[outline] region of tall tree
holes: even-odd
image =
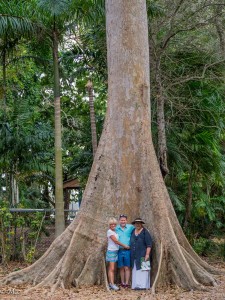
[[[62,139],[61,116],[60,93],[60,86],[59,63],[59,57],[58,53],[59,49],[58,50],[59,44],[59,34],[57,26],[56,17],[53,11],[52,44],[53,55],[54,77],[54,93],[55,123],[55,233],[57,237],[63,232],[65,228],[64,215],[64,210],[63,187],[63,178],[62,157]]]
[[[68,17],[67,18],[65,12],[70,8],[71,0],[63,1],[41,0],[37,2],[43,14],[44,18],[42,20],[52,44],[53,63],[54,85],[54,106],[55,116],[54,120],[55,124],[55,235],[58,236],[65,230],[64,212],[63,185],[63,179],[62,156],[62,139],[61,116],[60,84],[59,63],[59,42],[63,32],[65,31],[65,23]]]
[[[83,1],[61,0],[38,0],[38,5],[43,14],[42,21],[46,29],[46,32],[52,43],[53,62],[54,70],[54,97],[55,119],[55,224],[56,236],[58,236],[65,230],[64,213],[63,186],[62,150],[61,106],[60,89],[59,55],[59,44],[62,40],[63,36],[67,29],[68,25],[72,26],[71,23],[75,18],[77,22],[84,18],[85,12],[87,13],[89,9],[88,5],[92,3],[92,0],[84,2]]]
[[[86,86],[88,93],[89,99],[90,115],[91,129],[92,141],[92,145],[93,157],[95,156],[97,149],[97,140],[96,123],[95,119],[94,102],[93,87],[93,83],[89,80]]]
[[[217,1],[192,1],[191,6],[188,0],[162,1],[155,1],[156,10],[153,13],[149,27],[150,29],[150,44],[151,70],[153,85],[153,95],[156,100],[157,106],[157,135],[158,133],[157,154],[163,177],[169,173],[168,162],[167,129],[167,124],[166,108],[173,100],[174,94],[169,87],[171,82],[176,81],[177,74],[172,75],[165,64],[165,62],[172,62],[174,52],[180,48],[183,52],[188,49],[196,50],[196,44],[200,43],[203,50],[207,47],[207,52],[211,48],[210,43],[210,37],[203,44],[200,37],[201,35],[201,30],[206,38],[205,27],[209,31],[214,18],[219,36],[222,43],[223,39],[221,34],[219,18],[222,13],[223,5]],[[204,78],[204,72],[200,67],[195,74],[202,73]],[[183,80],[188,80],[186,74],[180,74]],[[212,14],[212,9],[218,10],[214,17]],[[214,52],[211,58],[218,56],[218,50],[216,56]],[[190,39],[191,31],[195,38]],[[190,77],[193,76],[193,72]]]
[[[146,5],[145,0],[129,0],[129,5],[124,0],[106,0],[107,24],[108,70],[108,105],[104,128],[83,198],[80,212],[76,218],[60,237],[56,239],[46,253],[33,265],[25,269],[8,275],[2,282],[7,283],[18,283],[31,282],[35,284],[68,287],[71,283],[77,286],[85,284],[98,284],[106,280],[104,261],[104,254],[105,236],[108,218],[113,215],[118,215],[121,211],[133,218],[140,214],[144,219],[154,238],[153,273],[153,291],[157,285],[167,285],[172,282],[184,288],[191,289],[201,289],[203,285],[211,285],[216,282],[211,274],[219,272],[199,258],[191,247],[183,233],[176,216],[167,192],[159,167],[153,146],[150,128],[149,85],[149,61]]]

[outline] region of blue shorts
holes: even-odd
[[[115,251],[107,250],[106,255],[106,262],[117,262],[118,260],[118,251]]]
[[[118,266],[119,268],[127,266],[128,267],[132,266],[131,265],[130,250],[127,250],[119,249],[118,256]]]

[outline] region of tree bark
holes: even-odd
[[[156,79],[157,93],[156,97],[157,103],[157,114],[158,144],[158,159],[160,168],[163,178],[167,177],[166,176],[169,172],[167,162],[167,149],[166,134],[165,113],[164,107],[165,101],[164,93],[162,83],[161,73],[160,66],[160,57],[159,57],[156,63]]]
[[[94,100],[93,89],[93,85],[91,81],[89,80],[86,86],[86,87],[88,91],[89,99],[90,115],[91,127],[92,141],[93,159],[95,155],[97,150],[97,141],[96,124],[95,116],[94,105]]]
[[[19,202],[19,190],[17,182],[15,178],[14,173],[12,173],[10,177],[11,187],[11,203],[13,207],[16,207]]]
[[[218,35],[220,48],[221,55],[224,59],[225,55],[225,38],[223,22],[223,14],[221,17],[221,8],[218,4],[215,9],[215,16],[214,21],[216,29]]]
[[[65,220],[65,224],[67,222],[67,218],[68,218],[69,213],[68,209],[69,211],[70,201],[70,197],[71,191],[69,189],[65,189],[64,192],[64,210],[66,210],[64,213]]]
[[[55,233],[56,237],[60,235],[65,229],[64,212],[63,189],[63,182],[62,159],[62,143],[61,120],[61,116],[60,93],[60,80],[59,76],[58,53],[58,33],[56,28],[56,24],[54,22],[53,39],[53,53],[54,75],[54,92],[55,124]]]
[[[117,216],[122,212],[127,214],[132,219],[140,215],[146,222],[146,226],[150,231],[154,239],[152,272],[153,284],[153,291],[159,286],[166,286],[172,283],[187,289],[201,289],[203,285],[211,285],[216,282],[211,274],[219,272],[198,257],[191,247],[184,235],[173,208],[160,171],[152,141],[150,127],[149,99],[150,95],[149,82],[149,60],[146,4],[145,0],[116,0],[106,0],[108,66],[108,104],[106,118],[103,131],[91,171],[83,197],[80,211],[75,219],[62,235],[55,240],[44,256],[28,268],[11,274],[4,279],[2,283],[10,283],[17,284],[27,282],[42,285],[50,285],[54,290],[57,286],[68,287],[72,284],[76,286],[106,283],[104,255],[108,217]]]
[[[3,81],[2,96],[3,102],[4,118],[5,121],[6,119],[6,91],[7,87],[6,66],[6,51],[5,46],[2,51],[2,65]]]
[[[192,184],[192,172],[190,169],[190,174],[188,180],[188,193],[187,198],[186,209],[184,221],[184,225],[183,226],[184,230],[186,230],[191,217],[192,203],[193,199]]]

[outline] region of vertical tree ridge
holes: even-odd
[[[204,285],[215,285],[215,280],[210,273],[217,271],[209,266],[195,254],[184,235],[177,219],[160,171],[153,145],[150,128],[150,109],[149,62],[146,5],[145,0],[136,1],[106,0],[107,19],[108,79],[109,92],[107,113],[103,131],[86,188],[84,193],[80,212],[68,229],[55,241],[47,252],[33,265],[21,271],[11,274],[4,279],[2,283],[13,283],[32,282],[39,285],[50,285],[53,291],[58,286],[65,288],[71,285],[75,286],[106,283],[106,277],[102,271],[105,265],[103,262],[108,218],[123,213],[127,213],[131,219],[140,216],[146,221],[146,226],[150,231],[154,240],[152,274],[154,291],[158,286],[163,287],[173,283],[185,289],[202,289]],[[42,273],[35,273],[40,268]]]

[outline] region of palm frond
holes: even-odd
[[[15,34],[16,33],[25,33],[32,32],[34,29],[34,24],[28,19],[24,17],[12,16],[8,15],[0,14],[0,34],[3,35],[10,32]]]
[[[46,11],[52,16],[57,16],[61,15],[69,10],[71,6],[72,0],[39,0],[38,3],[38,7],[45,11]]]
[[[11,0],[13,1],[6,1],[0,0],[0,36],[11,36],[25,35],[29,35],[33,33],[36,29],[42,27],[38,22],[34,20],[33,15],[34,9],[35,11],[34,1],[29,1],[29,5],[21,1]]]

